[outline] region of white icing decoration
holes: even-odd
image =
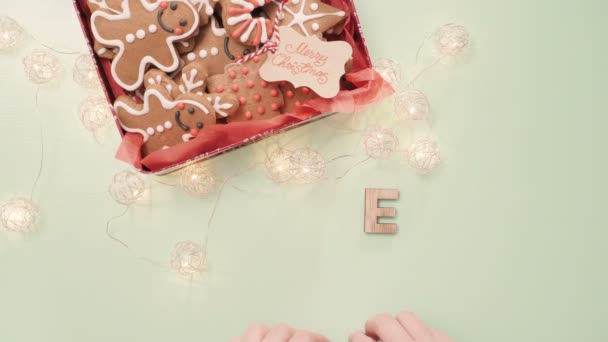
[[[282,9],[293,16],[292,22],[283,25],[291,27],[297,25],[307,37],[311,35],[306,28],[304,24],[310,21],[325,17],[332,16],[336,16],[343,17],[347,14],[343,11],[340,11],[332,13],[322,13],[312,14],[308,15],[304,13],[306,6],[306,0],[302,0],[302,4],[297,12],[295,12],[286,6]],[[292,0],[292,3],[296,5],[301,1],[299,0]],[[316,3],[313,3],[310,8],[314,11],[318,10],[318,5],[315,10],[312,5],[316,5]],[[281,1],[277,0],[272,0],[278,5],[280,5]]]
[[[212,104],[214,109],[216,113],[224,117],[228,117],[230,115],[224,111],[230,109],[234,106],[233,105],[229,103],[221,103],[221,99],[222,100],[220,96],[216,96],[214,100],[210,97],[208,97],[208,101]]]
[[[187,41],[181,41],[183,42],[179,42],[182,46],[187,47],[191,46],[189,45],[191,44]]]
[[[132,34],[127,34],[125,40],[129,43],[133,43],[135,40],[135,36]]]
[[[102,11],[96,11],[92,14],[91,19],[93,35],[98,42],[103,45],[114,46],[119,47],[116,55],[112,62],[111,71],[113,77],[117,84],[127,91],[135,91],[142,84],[145,73],[149,64],[153,64],[157,68],[167,73],[171,73],[179,67],[181,60],[178,55],[174,43],[192,35],[198,29],[200,21],[195,9],[189,2],[182,3],[189,7],[193,13],[194,21],[190,30],[181,35],[172,35],[167,37],[166,44],[172,58],[172,63],[169,65],[163,65],[153,56],[144,56],[139,63],[138,70],[138,79],[132,84],[127,84],[119,78],[116,69],[124,55],[125,43],[119,39],[106,39],[99,33],[95,22],[100,18],[112,21],[119,21],[132,19],[129,2],[135,0],[123,0],[122,3],[123,12],[119,14],[114,14]],[[151,13],[157,10],[160,2],[149,3],[148,0],[140,0],[142,6]]]
[[[160,133],[164,132],[164,126],[160,125],[159,124],[156,128],[156,131]]]
[[[195,89],[204,86],[205,82],[202,80],[197,81],[196,78],[198,74],[198,70],[196,69],[192,69],[189,75],[183,74],[182,75],[181,79],[183,84],[179,86],[179,91],[183,94],[190,93]]]
[[[148,128],[146,132],[150,135],[154,135],[155,133],[155,129],[150,127],[151,128]]]
[[[158,29],[158,27],[156,25],[152,24],[148,27],[149,32],[154,33],[156,33]]]
[[[105,48],[101,48],[97,51],[98,55],[102,55],[106,53],[108,50]]]
[[[194,136],[192,134],[188,133],[183,135],[182,134],[182,138],[183,142],[187,142],[194,138]]]
[[[146,35],[146,32],[145,31],[140,29],[136,33],[137,38],[142,39],[144,39]]]
[[[112,8],[107,4],[107,0],[89,0],[88,2],[96,5],[101,9],[107,10],[114,13],[115,14],[120,14],[121,12],[116,10]],[[124,12],[124,7],[123,10]]]
[[[312,3],[311,5],[311,9],[314,11],[318,10],[319,7],[317,3]]]
[[[319,31],[320,27],[321,26],[317,23],[313,23],[312,25],[312,29],[316,32],[317,31]]]
[[[164,124],[164,127],[167,129],[171,129],[173,126],[171,122],[170,121],[166,121]]]
[[[196,54],[194,53],[190,53],[187,55],[187,59],[190,61],[194,61],[196,58]]]
[[[117,101],[114,106],[116,112],[123,110],[129,114],[135,116],[144,116],[150,114],[150,98],[154,97],[158,99],[164,109],[168,110],[173,109],[180,103],[194,107],[200,110],[208,116],[211,112],[203,105],[197,101],[187,100],[181,100],[178,102],[166,99],[158,90],[151,88],[153,89],[147,89],[143,98],[143,105],[141,109],[137,110],[133,108],[127,103],[121,101]],[[121,122],[120,125],[126,131],[132,133],[137,133],[143,136],[144,140],[144,143],[148,141],[151,134],[141,129],[128,127]],[[167,121],[164,126],[168,129],[172,127],[171,123]]]
[[[207,57],[208,56],[208,52],[204,49],[199,52],[199,56],[203,59]]]
[[[217,56],[219,53],[219,52],[218,48],[214,47],[211,49],[211,53],[213,56]]]
[[[204,6],[205,8],[205,13],[207,16],[211,16],[214,12],[214,6],[210,4],[210,1],[216,2],[219,0],[190,0],[190,2],[197,10],[200,13]]]
[[[253,0],[250,2],[242,0],[230,0],[231,4],[243,7],[250,12],[242,14],[235,16],[229,16],[226,23],[230,26],[234,26],[243,22],[251,21],[248,26],[246,30],[242,33],[240,37],[240,41],[244,43],[250,38],[253,31],[257,26],[259,24],[262,28],[262,33],[260,39],[261,43],[266,43],[270,38],[266,29],[266,23],[268,19],[262,17],[254,18],[251,13],[255,8],[265,5],[265,0]],[[257,2],[257,6],[255,6],[251,2]]]
[[[226,30],[223,28],[219,27],[216,19],[214,18],[216,17],[212,17],[211,20],[211,27],[213,34],[217,37],[222,37],[226,35]]]

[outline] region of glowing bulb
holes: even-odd
[[[39,50],[35,50],[30,55],[26,56],[23,60],[24,69],[30,81],[36,84],[45,84],[58,78],[61,72],[61,67],[57,57],[45,51]]]
[[[174,271],[185,276],[191,276],[200,273],[204,270],[206,262],[205,254],[203,248],[197,243],[190,241],[184,241],[176,244],[171,257],[171,265]]]
[[[297,183],[303,184],[315,182],[321,180],[325,174],[327,162],[318,152],[308,148],[302,148],[293,152],[289,159],[290,167],[290,171],[292,175],[292,179]]]
[[[430,111],[430,105],[426,96],[421,91],[410,89],[398,91],[395,100],[395,111],[396,115],[399,120],[422,120],[426,118]]]
[[[454,57],[462,54],[468,46],[470,42],[470,36],[466,28],[463,26],[452,23],[450,23],[441,27],[435,32],[434,37],[435,46],[442,57]]]
[[[24,38],[24,34],[23,30],[17,22],[13,19],[9,17],[4,16],[0,18],[0,50],[5,50],[16,45]]]
[[[196,196],[205,196],[214,192],[217,187],[217,182],[212,172],[207,168],[198,163],[182,170],[180,176],[180,187],[190,194]]]
[[[97,76],[97,68],[94,60],[90,55],[82,54],[76,60],[73,69],[73,78],[76,83],[85,88],[95,88],[100,86],[99,80]]]
[[[393,129],[373,127],[366,130],[363,137],[363,144],[366,152],[369,157],[375,159],[386,159],[390,157],[395,153],[399,146],[399,140]]]
[[[139,175],[134,172],[125,170],[115,175],[109,187],[109,193],[114,200],[120,204],[129,206],[134,204],[140,200],[145,193],[146,187],[144,180]]]
[[[292,152],[281,148],[279,148],[274,151],[270,153],[265,161],[265,168],[267,176],[274,182],[279,184],[284,183],[292,179],[293,175],[291,172],[291,160]]]
[[[24,233],[32,232],[34,229],[38,214],[37,206],[30,200],[25,198],[15,198],[3,204],[0,208],[0,225],[6,229],[13,232]]]
[[[112,119],[112,113],[109,105],[106,99],[101,96],[94,95],[88,97],[81,102],[79,110],[79,117],[82,124],[88,131],[95,131],[108,125]]]
[[[417,139],[414,143],[410,145],[407,151],[407,158],[409,165],[421,174],[426,174],[435,169],[440,165],[441,161],[440,149],[436,141],[429,137],[422,137]]]
[[[395,86],[396,85],[400,84],[402,78],[402,74],[401,67],[398,63],[392,60],[382,58],[384,59],[379,59],[374,62],[373,67],[385,80]]]

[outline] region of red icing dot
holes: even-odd
[[[278,91],[276,89],[272,89],[270,92],[270,94],[273,98],[274,97],[278,96]]]
[[[283,81],[279,84],[282,86],[286,86],[287,84],[287,82],[285,81]]]
[[[245,105],[247,103],[247,99],[245,97],[241,97],[240,96],[239,101],[241,105]]]
[[[287,92],[286,95],[288,99],[292,99],[295,95],[293,91],[292,92],[291,90]]]
[[[235,56],[235,60],[239,60],[243,58],[243,55],[239,54]]]
[[[247,87],[249,88],[253,88],[255,85],[253,81],[248,81],[247,83]]]
[[[296,101],[295,105],[296,107],[300,107],[301,106],[301,102],[300,101]]]
[[[256,94],[255,93],[254,98],[256,102],[260,102],[261,100],[261,96],[260,94]]]
[[[272,110],[274,111],[278,111],[280,107],[279,104],[275,103],[274,102],[271,106]]]
[[[254,56],[253,59],[254,62],[257,63],[261,60],[260,59],[259,56]]]
[[[174,29],[174,34],[178,35],[178,36],[183,34],[184,33],[182,29],[179,27],[178,27]]]
[[[249,68],[245,67],[241,69],[241,71],[243,75],[248,75],[249,73]]]
[[[301,90],[302,93],[304,94],[308,94],[310,93],[310,89],[306,87],[303,87]]]
[[[179,103],[178,102],[177,107],[179,110],[184,110],[185,108],[185,104],[183,103]]]
[[[263,115],[264,115],[266,111],[264,107],[263,106],[259,106],[257,110],[258,114]]]
[[[238,92],[239,90],[239,86],[237,84],[233,84],[232,87],[231,87],[234,92]]]
[[[161,9],[166,10],[168,7],[168,3],[166,1],[162,1],[159,6]]]
[[[199,130],[197,129],[192,129],[191,128],[190,133],[193,137],[197,137],[199,133]]]
[[[236,73],[233,71],[232,70],[229,74],[229,76],[231,79],[235,79],[236,77]]]
[[[216,92],[221,93],[223,93],[225,90],[223,86],[219,85],[216,88]]]
[[[266,88],[268,86],[268,82],[267,82],[263,80],[262,80],[260,84],[262,88]]]
[[[245,113],[245,117],[247,120],[251,120],[252,118],[253,117],[251,112],[249,111]]]

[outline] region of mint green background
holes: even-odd
[[[230,180],[219,202],[209,246],[210,270],[202,280],[190,285],[165,268],[143,261],[139,256],[166,263],[176,241],[204,239],[213,199],[195,200],[178,190],[149,180],[149,195],[113,226],[118,236],[132,246],[133,254],[110,241],[104,233],[106,220],[122,210],[106,193],[112,175],[126,167],[112,157],[119,140],[111,128],[102,134],[100,146],[80,125],[76,114],[79,102],[87,95],[70,80],[74,56],[60,56],[66,73],[59,82],[40,89],[40,114],[36,114],[34,102],[35,87],[24,78],[20,59],[39,44],[31,40],[0,57],[3,79],[0,97],[0,142],[2,146],[0,199],[27,192],[33,183],[39,156],[38,126],[34,118],[39,115],[45,129],[46,163],[36,197],[43,211],[38,233],[22,239],[0,234],[0,341],[226,341],[254,321],[284,322],[325,333],[334,341],[342,341],[368,317],[379,312],[395,313],[407,308],[460,341],[486,342],[541,341],[608,341],[606,214],[608,183],[605,80],[607,73],[606,16],[608,5],[605,1],[444,0],[438,1],[356,1],[373,58],[391,57],[410,71],[418,44],[439,25],[452,21],[465,24],[473,35],[473,47],[464,64],[433,69],[418,84],[433,103],[433,131],[440,141],[445,161],[441,169],[427,177],[418,176],[405,164],[402,154],[390,161],[367,163],[355,169],[342,181],[329,180],[309,187],[276,187],[266,180],[262,171],[254,171]],[[34,2],[2,0],[3,15],[13,16],[42,42],[65,49],[86,50],[70,1],[39,0]],[[361,228],[364,187],[387,187],[400,189],[403,198],[398,202],[400,233],[393,237],[364,236]],[[331,126],[347,119],[344,115],[297,131],[294,147],[311,144],[329,158],[350,153],[358,147],[359,135],[335,130]],[[257,159],[264,146],[252,146],[221,158],[211,164],[220,174],[231,175]],[[393,125],[389,102],[365,114],[374,122]],[[356,158],[346,158],[331,164],[327,176],[333,179],[362,157],[360,149]],[[407,125],[399,125],[403,146],[412,140]]]

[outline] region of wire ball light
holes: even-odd
[[[382,77],[382,78],[390,83],[394,86],[399,85],[402,80],[402,73],[401,66],[396,62],[390,59],[382,58],[377,60],[373,63],[373,67],[375,71],[379,73]]]
[[[292,181],[299,184],[309,184],[321,180],[325,174],[326,170],[327,162],[318,152],[308,148],[302,148],[294,151],[289,159],[289,164],[292,176]]]
[[[450,23],[440,27],[434,34],[434,41],[436,49],[442,57],[455,57],[463,54],[465,50],[470,44],[470,35],[465,27],[454,23]]]
[[[146,190],[146,186],[144,180],[139,175],[132,171],[125,170],[118,173],[114,176],[109,186],[109,192],[112,198],[118,203],[127,206],[133,205],[143,198]]]
[[[217,188],[218,183],[213,173],[208,168],[199,164],[190,166],[181,171],[179,181],[180,187],[193,196],[205,196],[214,192]]]
[[[386,159],[391,157],[397,150],[399,146],[399,140],[397,135],[394,130],[387,128],[372,127],[366,130],[363,137],[363,144],[367,155],[373,159]]]
[[[205,269],[206,263],[206,257],[203,248],[197,243],[190,241],[184,241],[176,244],[172,253],[171,260],[171,266],[174,271],[185,276],[192,276],[200,273]]]
[[[3,15],[0,19],[0,50],[6,50],[16,45],[22,41],[25,35],[23,30],[19,24],[12,18]]]
[[[0,208],[0,226],[11,232],[24,233],[28,233],[34,231],[38,215],[38,208],[30,199],[24,198],[15,198],[3,204]]]
[[[92,89],[100,86],[100,82],[97,75],[97,69],[95,63],[93,59],[90,55],[85,54],[81,54],[76,58],[75,63],[73,69],[73,78],[76,83],[81,86],[85,88]]]
[[[400,91],[396,94],[394,107],[397,118],[399,121],[413,120],[417,121],[426,119],[430,111],[430,104],[425,94],[420,91],[412,89],[406,89]]]
[[[32,83],[41,85],[52,81],[58,78],[61,72],[61,66],[58,58],[54,55],[48,52],[41,50],[35,50],[23,59],[24,70],[27,76]]]
[[[419,174],[427,174],[438,167],[441,162],[441,156],[439,147],[436,141],[429,137],[420,137],[407,148],[407,160],[410,166],[416,170]]]
[[[103,96],[91,95],[82,101],[79,108],[79,118],[85,129],[94,132],[107,126],[112,120],[112,113],[109,105],[107,101]]]
[[[267,156],[264,164],[267,177],[277,184],[285,183],[291,180],[294,176],[292,170],[291,158],[293,154],[291,151],[282,148],[278,148]]]

